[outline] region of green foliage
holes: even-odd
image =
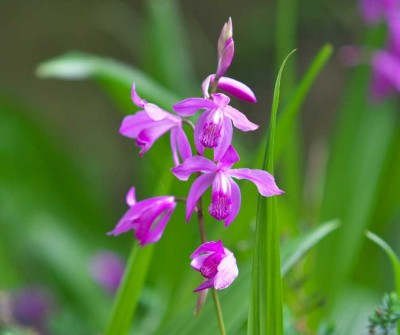
[[[400,323],[400,301],[396,293],[392,293],[390,294],[386,294],[383,299],[382,304],[369,319],[369,335],[396,335],[396,326],[399,321]]]

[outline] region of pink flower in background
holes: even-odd
[[[394,92],[400,92],[400,58],[395,56],[395,55],[386,51],[381,51],[374,54],[372,61],[373,74],[371,87],[372,95],[374,99],[379,100],[383,99]]]
[[[231,285],[234,280],[238,275],[238,269],[235,258],[232,252],[223,246],[221,240],[216,242],[207,242],[203,244],[197,249],[194,252],[191,256],[192,261],[191,266],[202,274],[202,276],[208,279],[195,289],[194,292],[201,291],[213,287],[218,290],[223,289]]]
[[[107,291],[112,294],[116,292],[119,286],[123,276],[125,266],[124,262],[120,256],[114,252],[108,251],[100,251],[93,255],[91,259],[90,258],[89,268],[91,276]]]
[[[394,11],[398,10],[400,8],[399,4],[399,0],[360,0],[361,11],[365,21],[368,24],[377,24],[380,20],[385,19],[388,15]]]
[[[259,193],[264,196],[272,196],[284,193],[277,186],[273,176],[266,171],[243,168],[237,169],[231,169],[234,163],[238,162],[240,158],[233,147],[229,146],[228,150],[217,164],[202,156],[194,156],[188,159],[182,164],[172,169],[171,170],[178,179],[185,181],[194,173],[200,172],[204,173],[194,181],[189,192],[186,209],[186,219],[188,222],[198,200],[207,189],[212,185],[212,202],[208,209],[210,213],[216,220],[224,220],[225,227],[229,226],[238,214],[241,204],[241,196],[240,189],[232,178],[241,179],[246,179],[254,183],[258,189]]]
[[[182,128],[182,120],[180,117],[163,110],[159,107],[140,98],[135,89],[135,84],[133,84],[131,96],[133,103],[144,110],[140,111],[133,115],[126,116],[123,121],[120,128],[120,133],[125,136],[131,138],[136,139],[136,145],[141,148],[140,155],[142,155],[149,150],[156,140],[166,133],[171,131],[171,146],[175,165],[179,165],[179,156],[183,161],[192,155],[191,148],[187,137]]]
[[[151,198],[136,202],[135,193],[135,189],[132,187],[129,191],[126,198],[127,203],[130,207],[128,210],[118,223],[114,230],[107,234],[116,236],[133,229],[136,238],[139,242],[141,246],[151,243],[155,243],[160,239],[169,220],[176,206],[175,196],[162,196]]]
[[[225,94],[216,93],[211,95],[212,100],[203,98],[188,98],[178,103],[173,106],[174,111],[183,116],[191,116],[201,109],[205,110],[198,120],[195,127],[194,136],[195,145],[200,155],[203,155],[205,147],[214,148],[214,160],[219,161],[231,143],[233,130],[232,123],[237,128],[243,131],[251,131],[257,129],[258,125],[250,122],[244,114],[229,105],[230,99]]]

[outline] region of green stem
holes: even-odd
[[[214,303],[216,310],[219,328],[221,335],[226,335],[226,332],[221,307],[217,293],[216,288],[215,290],[213,287],[212,292]]]

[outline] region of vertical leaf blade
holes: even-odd
[[[277,219],[276,204],[276,197],[264,198],[260,196],[258,204],[258,210],[256,226],[255,248],[254,252],[253,261],[252,286],[250,300],[248,334],[267,335],[273,334],[278,335],[283,334],[283,305],[281,276],[280,255],[279,230]],[[280,83],[283,70],[286,62],[294,50],[286,58],[282,64],[277,77],[274,92],[269,130],[269,140],[267,146],[264,162],[264,167],[271,173],[273,173],[273,156],[276,121],[279,104]]]

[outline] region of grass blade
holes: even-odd
[[[400,260],[392,248],[381,238],[377,235],[367,230],[366,235],[368,239],[369,239],[377,245],[385,252],[392,264],[394,274],[394,278],[395,288],[398,295],[400,296]]]
[[[280,263],[280,259],[279,230],[276,213],[276,197],[263,198],[259,197],[258,210],[256,229],[256,236],[253,263],[252,286],[250,300],[248,334],[271,334],[278,335],[283,334],[283,312],[282,289]],[[269,138],[263,167],[273,174],[273,157],[276,121],[279,103],[280,82],[285,63],[294,51],[292,51],[286,58],[282,64],[277,77],[274,93],[269,131]]]

